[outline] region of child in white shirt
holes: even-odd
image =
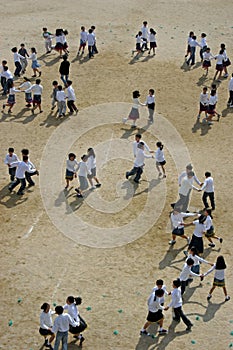
[[[87,31],[86,31],[84,26],[81,26],[80,39],[80,45],[78,50],[77,57],[80,53],[80,52],[82,48],[82,53],[81,53],[83,56],[86,45],[87,41]]]
[[[159,176],[161,176],[162,174],[160,170],[160,166],[161,168],[163,173],[163,178],[166,178],[165,169],[164,165],[165,167],[166,162],[163,150],[164,145],[160,142],[158,142],[156,143],[157,149],[156,153],[155,151],[156,167],[159,173]]]
[[[88,157],[87,155],[83,155],[81,158],[81,161],[79,162],[78,169],[79,173],[78,171],[79,183],[80,183],[79,187],[74,190],[77,192],[77,197],[82,198],[83,198],[82,192],[88,188],[88,184],[87,177],[88,174],[91,175],[91,173],[87,165]]]
[[[66,185],[65,189],[68,189],[70,182],[71,181],[72,181],[75,176],[75,178],[77,177],[76,172],[78,168],[78,163],[76,159],[76,155],[73,153],[69,153],[68,158],[66,162],[66,175],[65,177],[66,181]]]
[[[59,85],[58,88],[58,90],[56,94],[56,98],[58,102],[58,113],[59,113],[58,117],[60,117],[65,116],[66,110],[66,95],[61,85]]]
[[[89,182],[91,186],[91,189],[93,189],[97,187],[100,187],[101,185],[97,177],[96,176],[96,158],[95,153],[93,148],[88,148],[87,153],[88,159],[87,163],[88,169],[90,173],[90,174],[87,175]],[[92,178],[93,179],[96,181],[96,185],[94,187],[93,182]]]
[[[8,150],[8,154],[5,156],[4,165],[5,163],[8,167],[10,177],[10,181],[13,182],[15,178],[16,168],[18,167],[11,167],[11,163],[19,161],[18,157],[14,152],[14,148],[10,147]]]

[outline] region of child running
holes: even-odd
[[[204,214],[206,217],[205,225],[206,227],[206,231],[205,236],[209,241],[210,242],[209,245],[212,249],[213,247],[214,249],[215,245],[212,240],[212,239],[216,239],[217,240],[221,243],[223,242],[223,239],[220,237],[218,237],[215,235],[213,223],[212,219],[213,219],[212,215],[212,211],[210,208],[206,208],[205,210],[204,208]]]
[[[72,115],[74,112],[75,111],[77,116],[78,110],[78,109],[75,104],[76,98],[74,90],[72,86],[72,82],[71,80],[67,80],[67,84],[66,82],[67,88],[67,92],[66,96],[67,100],[67,105],[70,111],[70,115]]]
[[[230,296],[227,293],[227,291],[225,285],[225,270],[227,266],[226,267],[225,261],[223,256],[218,256],[216,262],[212,267],[212,268],[207,271],[204,275],[205,276],[215,270],[214,280],[213,285],[207,297],[208,302],[212,297],[212,294],[216,287],[220,287],[224,289],[223,290],[225,297],[225,301],[229,301],[230,300]]]
[[[76,173],[78,168],[78,163],[76,159],[76,155],[73,153],[69,153],[68,158],[66,162],[66,175],[65,177],[66,181],[66,185],[65,189],[68,189],[69,187],[70,181],[72,181],[75,176],[76,179],[77,175]]]
[[[165,166],[166,162],[163,150],[164,145],[160,142],[156,142],[157,150],[155,153],[156,167],[159,173],[159,176],[162,176],[162,173],[163,172],[163,178],[166,178],[165,170]],[[162,171],[162,172],[160,171],[160,166],[162,170]]]
[[[24,56],[20,55],[17,51],[17,47],[13,47],[11,51],[13,52],[14,62],[16,68],[15,69],[14,75],[17,77],[20,77],[20,73],[22,69],[21,62],[20,60],[25,59]]]
[[[87,153],[88,159],[87,164],[89,172],[89,173],[87,176],[88,179],[91,186],[91,189],[95,189],[97,186],[97,188],[101,186],[101,184],[96,176],[96,156],[93,148],[88,148]],[[93,183],[93,178],[94,179],[96,183],[95,187]]]
[[[174,245],[176,242],[176,236],[180,236],[182,238],[186,239],[188,245],[190,242],[190,238],[184,234],[184,227],[192,225],[192,223],[184,223],[184,218],[197,215],[194,213],[182,213],[179,207],[174,209],[170,216],[171,223],[172,227],[172,240],[170,241],[169,242],[170,245]]]
[[[179,279],[181,284],[181,295],[183,295],[185,291],[186,287],[189,283],[190,281],[190,275],[196,277],[200,277],[202,282],[203,278],[203,275],[197,274],[192,271],[192,269],[191,269],[194,264],[194,260],[192,258],[188,258],[185,263],[181,272],[180,275]]]

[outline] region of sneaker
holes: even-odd
[[[183,252],[186,257],[188,256],[188,251],[184,250]]]
[[[225,301],[229,301],[230,300],[230,296],[226,296]]]
[[[48,339],[45,339],[44,346],[48,345]]]
[[[85,338],[82,336],[81,335],[80,342],[79,346],[81,347],[83,342],[85,341]]]
[[[158,333],[161,334],[159,335],[166,334],[169,332],[165,329],[162,329],[161,331],[160,329]]]
[[[194,325],[191,323],[187,326],[186,331],[190,331],[192,326]]]
[[[122,121],[124,124],[127,122],[127,118],[123,118]]]
[[[197,117],[197,119],[200,119],[200,113]]]
[[[78,188],[75,188],[75,190],[79,195],[80,192]]]
[[[98,183],[94,186],[97,188],[101,187],[101,185],[102,184]]]
[[[209,301],[212,297],[212,295],[210,293],[207,297],[207,301]]]
[[[79,193],[77,195],[78,198],[83,198],[83,195]]]
[[[18,190],[17,195],[21,195],[19,196],[24,195],[24,192],[23,191],[19,191]]]
[[[211,244],[207,244],[212,248],[216,247],[215,246],[215,244],[213,243],[209,243]]]
[[[55,106],[54,106],[50,109],[53,110],[57,107]]]
[[[150,336],[150,333],[145,330],[141,330],[140,333],[140,335],[145,335]]]
[[[129,172],[126,172],[126,179],[130,178],[129,177]]]
[[[190,241],[190,237],[187,237],[187,243],[189,246],[191,239]]]
[[[29,183],[28,186],[28,188],[35,186],[35,183]]]
[[[90,190],[92,190],[96,189],[96,186],[92,186],[91,188],[90,186]]]
[[[221,244],[223,241],[223,239],[221,238],[219,240]]]
[[[233,104],[232,104],[228,107],[233,108]]]
[[[213,125],[213,122],[210,122],[209,120],[208,125]]]
[[[169,240],[169,245],[174,245],[176,242],[176,240],[171,240],[170,242]]]
[[[134,179],[134,182],[138,184],[139,184],[139,181]]]

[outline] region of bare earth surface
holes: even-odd
[[[206,239],[204,256],[213,263],[219,254],[223,254],[227,262],[226,279],[228,292],[233,298],[232,249],[232,170],[232,110],[226,109],[228,81],[222,80],[218,90],[219,99],[218,110],[224,116],[210,127],[196,124],[199,96],[204,85],[210,87],[214,73],[214,61],[207,77],[202,76],[198,48],[196,65],[188,70],[184,62],[187,33],[192,30],[199,36],[201,32],[207,32],[207,43],[216,55],[221,42],[225,42],[229,57],[233,60],[232,38],[233,32],[233,4],[231,0],[215,1],[166,0],[140,4],[132,0],[122,1],[79,1],[69,0],[63,3],[53,1],[9,1],[2,5],[0,59],[8,59],[10,71],[14,71],[10,48],[24,42],[27,48],[35,46],[42,69],[43,101],[43,113],[33,116],[24,106],[24,95],[18,93],[12,115],[1,114],[1,160],[5,155],[9,146],[13,146],[19,156],[21,148],[29,148],[32,161],[39,167],[40,174],[35,187],[27,190],[22,198],[8,192],[8,176],[6,167],[2,164],[0,180],[1,254],[1,313],[0,348],[16,350],[42,349],[43,338],[38,334],[40,307],[44,301],[63,305],[68,295],[81,295],[84,299],[79,311],[88,323],[83,348],[104,350],[201,349],[225,350],[233,343],[233,302],[224,303],[223,290],[217,289],[209,303],[206,299],[214,274],[207,277],[201,285],[195,279],[185,295],[184,311],[194,324],[192,332],[187,333],[182,322],[174,327],[170,309],[165,315],[164,327],[169,328],[169,334],[163,337],[140,337],[139,332],[147,313],[146,300],[157,278],[163,278],[169,290],[174,278],[178,277],[184,261],[183,251],[186,246],[179,239],[173,249],[167,245],[170,238],[168,217],[171,203],[177,198],[177,174],[191,161],[199,178],[204,181],[204,172],[210,170],[215,180],[216,196],[216,209],[214,219],[217,234],[223,237],[223,245],[210,250]],[[152,150],[159,138],[165,145],[167,180],[158,180],[154,160],[146,160],[145,172],[138,188],[125,179],[125,171],[130,169],[133,163],[132,144],[136,132],[121,123],[131,108],[131,92],[139,88],[143,103],[150,87],[156,90],[156,113],[154,126],[147,125],[147,108],[140,110],[139,130]],[[41,30],[45,25],[52,33],[57,28],[67,28],[71,67],[71,78],[77,95],[78,115],[57,120],[51,110],[51,82],[59,77],[58,70],[60,62],[56,51],[45,57]],[[91,145],[96,150],[98,175],[103,187],[93,192],[87,191],[84,201],[79,201],[75,196],[76,179],[68,193],[63,193],[66,154],[73,150],[79,159]],[[135,45],[135,35],[145,19],[157,32],[158,47],[155,57],[149,57],[146,52],[138,61],[131,58],[131,51]],[[92,60],[76,58],[81,24],[87,27],[96,25],[99,54]],[[201,194],[196,192],[192,194],[191,209],[202,209]],[[74,350],[78,347],[70,335],[68,348]],[[26,76],[31,76],[31,69],[29,65]],[[192,235],[192,226],[186,231]],[[202,265],[202,272],[209,268]],[[16,86],[23,81],[19,77]],[[14,325],[7,325],[11,319]]]

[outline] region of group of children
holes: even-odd
[[[80,315],[78,307],[82,302],[82,298],[78,297],[68,296],[66,300],[66,304],[63,306],[60,305],[55,307],[55,311],[51,311],[50,304],[46,302],[42,304],[41,308],[39,333],[44,337],[44,346],[51,350],[58,350],[59,348],[60,342],[62,342],[63,349],[67,349],[68,337],[68,332],[72,333],[74,338],[75,339],[79,340],[79,347],[81,347],[85,339],[81,333],[88,327],[85,321]],[[58,315],[54,321],[54,323],[52,317],[55,313]],[[52,342],[56,336],[54,347],[52,346]]]
[[[135,51],[136,52],[137,52],[135,59],[139,59],[140,54],[144,52],[144,51],[148,51],[148,55],[150,55],[151,51],[153,52],[153,57],[155,54],[155,49],[157,48],[156,35],[156,31],[152,28],[148,29],[148,25],[147,21],[144,21],[141,30],[137,33],[136,38],[136,50],[134,51],[133,49],[132,54],[133,56]],[[149,42],[149,46],[148,48],[148,44]]]
[[[96,175],[96,156],[93,148],[88,148],[87,154],[82,155],[80,163],[76,159],[76,155],[73,153],[69,153],[68,158],[66,162],[66,176],[65,174],[66,183],[65,190],[68,190],[71,181],[75,178],[77,178],[77,172],[78,174],[79,182],[79,186],[75,190],[78,198],[83,198],[83,191],[87,190],[89,186],[88,183],[89,182],[91,191],[101,186],[101,184]],[[93,181],[93,180],[95,181],[95,186]]]
[[[150,334],[147,330],[152,323],[158,323],[159,327],[158,334],[163,335],[169,333],[163,326],[164,319],[163,310],[166,311],[170,308],[172,308],[173,314],[173,322],[178,323],[182,320],[186,326],[186,331],[190,331],[193,326],[191,321],[184,313],[182,308],[183,302],[183,295],[188,284],[193,281],[192,277],[198,277],[202,280],[214,270],[214,279],[213,284],[207,296],[207,302],[212,298],[212,294],[216,287],[221,287],[224,293],[226,302],[230,300],[230,297],[227,293],[225,282],[225,274],[226,264],[223,256],[218,256],[215,263],[210,263],[198,256],[195,247],[192,247],[180,274],[180,276],[172,282],[172,290],[168,292],[162,279],[157,280],[154,288],[147,301],[148,307],[148,313],[146,321],[139,334],[150,336]],[[200,274],[200,263],[205,263],[211,265],[211,267],[207,272]],[[165,300],[164,295],[171,296],[171,300],[166,307],[164,306]]]

